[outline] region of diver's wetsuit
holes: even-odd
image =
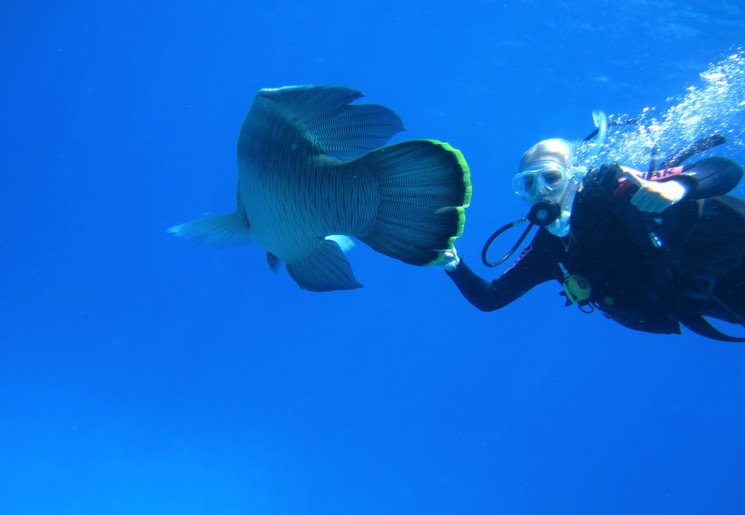
[[[573,203],[569,236],[560,238],[541,228],[514,264],[498,279],[488,282],[478,276],[462,261],[449,275],[467,300],[482,311],[491,311],[506,306],[535,286],[553,279],[563,282],[567,274],[577,274],[589,282],[591,289],[590,303],[621,324],[633,329],[655,333],[680,334],[679,322],[704,334],[695,327],[702,315],[740,323],[745,316],[745,210],[745,201],[725,194],[737,185],[743,174],[743,169],[731,160],[715,157],[673,169],[653,172],[651,179],[665,181],[674,177],[688,186],[686,198],[659,214],[645,214],[631,204],[630,199],[638,188],[623,177],[622,169],[616,165],[606,165],[587,173]]]

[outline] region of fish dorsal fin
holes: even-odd
[[[385,145],[397,133],[404,130],[402,121],[395,112],[385,106],[374,104],[349,104],[364,96],[360,91],[338,86],[322,85],[292,86],[260,90],[258,94],[274,101],[289,112],[292,118],[298,121],[306,131],[308,139],[312,141],[319,152],[343,159],[353,158]]]

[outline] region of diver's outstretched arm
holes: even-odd
[[[561,280],[562,272],[559,263],[563,255],[563,246],[560,239],[554,237],[544,229],[540,229],[531,243],[522,253],[515,263],[499,278],[491,282],[482,278],[472,271],[461,258],[451,270],[446,269],[447,275],[451,278],[465,298],[473,305],[481,311],[493,311],[504,307],[523,295],[537,285],[552,280]]]

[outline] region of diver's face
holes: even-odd
[[[557,201],[562,197],[567,185],[567,171],[565,167],[554,161],[544,161],[535,163],[513,177],[513,186],[517,194],[520,195],[531,205],[545,200]]]

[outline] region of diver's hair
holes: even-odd
[[[575,148],[573,144],[567,140],[556,138],[539,141],[524,153],[520,161],[519,170],[523,171],[530,166],[538,162],[551,161],[556,162],[568,169],[573,165]]]

